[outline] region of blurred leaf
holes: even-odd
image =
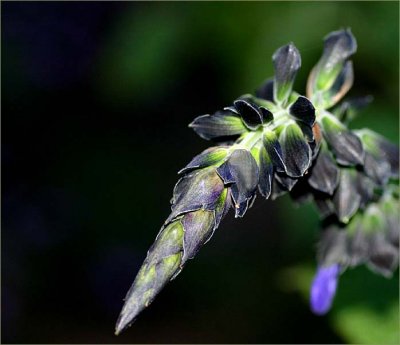
[[[390,307],[379,313],[366,306],[350,306],[342,310],[340,310],[334,315],[333,324],[337,330],[349,343],[362,344],[399,344],[399,310],[398,303],[393,302]]]
[[[372,273],[364,267],[359,267],[353,270],[348,270],[340,277],[337,294],[332,309],[326,316],[332,326],[348,343],[361,344],[399,344],[399,298],[398,294],[399,278],[398,272],[389,280]],[[310,286],[315,272],[311,264],[302,264],[282,271],[278,277],[278,285],[287,292],[299,292],[308,303]]]

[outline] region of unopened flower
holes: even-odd
[[[307,85],[307,95],[316,106],[328,109],[339,101],[347,92],[351,87],[354,79],[352,63],[348,59],[357,51],[357,44],[355,39],[350,30],[346,29],[333,32],[326,36],[324,42],[324,50],[321,58],[310,74]]]

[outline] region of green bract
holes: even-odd
[[[297,201],[313,200],[320,212],[322,228],[317,257],[320,268],[316,282],[315,312],[325,313],[334,295],[327,296],[328,304],[318,291],[326,286],[324,278],[337,281],[336,272],[344,272],[346,268],[366,263],[373,271],[389,277],[398,265],[399,229],[397,213],[398,207],[398,147],[380,135],[368,129],[353,131],[346,126],[357,110],[370,103],[371,97],[349,100],[329,111],[349,90],[353,82],[353,67],[349,57],[356,52],[357,45],[351,30],[334,31],[325,38],[323,55],[310,74],[307,87],[307,98],[292,90],[295,77],[301,65],[300,53],[293,43],[281,47],[273,55],[274,77],[267,80],[256,92],[255,96],[246,93],[218,112],[197,117],[189,126],[202,138],[216,142],[216,146],[209,148],[194,158],[179,173],[181,177],[173,191],[171,213],[161,229],[125,299],[125,303],[116,327],[117,334],[130,324],[144,308],[148,306],[166,283],[176,277],[185,265],[211,237],[221,220],[232,206],[236,217],[243,217],[254,201],[258,191],[265,198],[274,199],[288,192]]]

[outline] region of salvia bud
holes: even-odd
[[[273,86],[273,91],[274,99],[276,103],[281,104],[285,103],[289,96],[291,92],[295,77],[297,73],[301,66],[301,57],[298,49],[291,43],[280,48],[272,56],[275,72],[275,76]]]
[[[319,62],[313,69],[309,77],[307,85],[307,94],[316,105],[318,107],[329,108],[344,96],[351,87],[353,82],[353,68],[351,62],[346,60],[357,51],[357,43],[350,29],[331,32],[324,40],[324,49],[323,54]]]

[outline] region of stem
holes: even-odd
[[[232,151],[238,148],[242,148],[246,149],[250,151],[257,143],[261,138],[262,136],[262,131],[261,129],[254,132],[250,132],[245,134],[242,140],[238,143],[233,145],[232,147]]]

